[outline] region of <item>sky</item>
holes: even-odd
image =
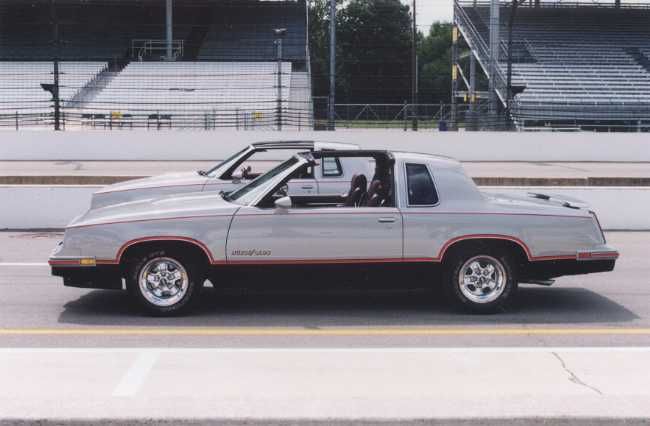
[[[422,32],[426,32],[432,23],[436,21],[451,21],[453,13],[453,0],[416,0],[418,26]],[[412,0],[402,0],[408,4],[412,4]]]
[[[427,32],[431,24],[436,21],[451,21],[453,13],[453,0],[417,0],[417,12],[418,26],[422,32]],[[576,3],[593,4],[595,0],[552,0],[555,2],[562,2],[574,4]],[[650,0],[622,0],[622,4],[630,4],[634,3],[649,4]],[[598,0],[602,3],[608,3],[612,4],[615,0]],[[411,5],[413,0],[401,0],[405,3]]]

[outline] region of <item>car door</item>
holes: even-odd
[[[236,213],[232,221],[227,242],[226,252],[230,263],[275,263],[279,264],[324,263],[359,263],[400,262],[402,258],[402,218],[398,209],[393,207],[334,207],[312,208],[261,208],[250,206],[244,206]]]

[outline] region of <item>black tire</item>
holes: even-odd
[[[463,247],[449,254],[449,258],[445,260],[443,278],[446,291],[450,299],[461,309],[466,312],[478,314],[492,314],[506,311],[514,299],[517,291],[518,285],[516,277],[515,257],[506,250],[487,246],[477,246],[473,247]],[[474,294],[491,291],[490,287],[482,291],[477,285],[473,287],[475,291],[471,290],[472,286],[462,285],[460,281],[460,274],[470,276],[466,274],[474,263],[478,263],[480,267],[486,269],[491,265],[495,270],[494,275],[485,276],[486,281],[493,282],[501,282],[501,286],[497,285],[500,290],[492,292],[489,296]],[[504,275],[501,281],[493,278],[499,273]]]
[[[175,250],[156,250],[138,257],[130,263],[126,277],[127,289],[132,298],[143,310],[147,314],[153,316],[174,316],[189,312],[198,298],[205,280],[205,274],[199,262]],[[141,273],[144,274],[143,269],[155,265],[156,262],[172,265],[175,263],[181,267],[182,282],[187,284],[183,290],[178,292],[173,299],[163,302],[164,298],[157,299],[159,303],[151,302],[156,297],[151,290],[147,295],[140,284]],[[163,305],[169,301],[169,305]]]

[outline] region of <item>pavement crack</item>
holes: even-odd
[[[556,352],[551,352],[554,357],[559,361],[562,367],[569,376],[569,381],[581,386],[585,387],[599,394],[600,396],[604,394],[597,388],[588,384],[583,381],[568,367],[566,363],[560,355]]]

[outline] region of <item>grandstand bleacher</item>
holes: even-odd
[[[63,119],[70,125],[112,127],[156,126],[213,128],[225,126],[274,128],[281,117],[283,127],[310,125],[313,121],[306,27],[306,4],[304,0],[242,0],[235,2],[224,0],[192,0],[175,2],[173,32],[174,56],[170,62],[165,56],[165,2],[150,0],[56,0],[59,43],[54,43],[50,1],[43,0],[5,0],[0,5],[0,125],[19,127],[20,118],[29,114],[29,124],[37,123],[34,116],[44,116],[43,124],[49,124],[53,113],[52,96],[41,88],[42,83],[54,83],[54,60],[59,60],[60,105]],[[287,34],[283,41],[281,76],[281,98],[278,104],[278,69],[274,28],[287,28]]]
[[[565,126],[572,125],[578,126],[603,125],[606,129],[618,126],[650,125],[650,57],[648,53],[650,42],[650,8],[632,6],[624,8],[542,2],[538,8],[526,3],[519,8],[513,32],[513,87],[517,87],[522,91],[514,96],[511,114],[514,121],[519,127],[549,125]],[[466,39],[485,63],[485,48],[489,43],[489,3],[462,1],[456,3],[457,23]],[[499,56],[498,88],[501,99],[505,100],[505,77],[507,70],[507,24],[511,8],[501,6],[501,50]]]
[[[42,61],[38,62],[2,61],[0,65],[0,111],[11,114],[17,112],[44,113],[50,112],[51,94],[40,87],[41,83],[50,83],[53,77],[54,63]],[[60,83],[59,95],[64,104],[75,96],[79,90],[85,86],[98,74],[107,67],[107,62],[92,62],[61,62],[59,79]]]
[[[277,64],[272,62],[132,62],[116,75],[96,97],[79,105],[78,109],[84,112],[110,111],[114,116],[154,116],[159,114],[169,116],[173,127],[203,126],[207,119],[210,126],[222,126],[237,120],[249,126],[274,126],[276,117],[277,91],[276,87]],[[282,68],[282,86],[288,88],[282,92],[283,109],[287,108],[291,78],[291,63],[284,62]]]

